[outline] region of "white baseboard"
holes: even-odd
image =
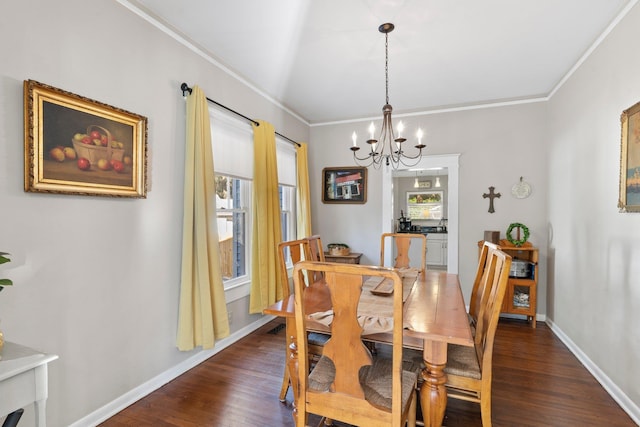
[[[557,337],[561,340],[603,387],[608,393],[632,419],[636,424],[640,425],[640,407],[629,398],[602,370],[590,360],[588,356],[551,320],[545,321]]]
[[[263,316],[262,318],[243,328],[235,332],[228,337],[215,342],[214,349],[202,350],[180,363],[137,387],[122,395],[116,399],[70,425],[70,427],[94,427],[171,381],[239,340],[274,319],[274,316]]]

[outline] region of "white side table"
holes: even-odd
[[[48,378],[47,363],[57,359],[58,355],[45,354],[15,343],[5,342],[0,358],[0,416],[3,416],[34,403],[36,426],[41,427],[46,427],[46,401],[48,394]]]

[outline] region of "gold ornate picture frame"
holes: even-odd
[[[31,80],[25,80],[24,85],[24,143],[25,147],[24,188],[26,192],[34,192],[136,198],[145,198],[147,190],[147,118],[124,110]]]
[[[623,212],[640,212],[640,102],[622,112],[621,117],[621,144],[619,194],[618,208]]]

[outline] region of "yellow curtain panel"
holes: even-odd
[[[204,349],[213,348],[215,340],[229,336],[229,328],[220,263],[214,183],[214,168],[208,107],[206,97],[198,86],[194,86],[192,93],[187,99],[184,198],[182,265],[177,342],[177,347],[182,351],[188,351],[200,345]]]
[[[252,202],[253,216],[253,233],[251,269],[250,313],[261,313],[263,309],[279,300],[283,297],[280,283],[281,275],[277,265],[277,247],[282,239],[276,153],[275,130],[270,123],[258,120],[258,125],[253,124],[254,138],[254,169]]]
[[[310,198],[309,180],[308,165],[308,147],[306,143],[300,143],[300,146],[296,147],[296,153],[297,193],[297,239],[312,236]]]

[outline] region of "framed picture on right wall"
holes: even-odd
[[[621,115],[621,155],[618,208],[623,212],[640,212],[640,101],[631,107],[623,111]]]

